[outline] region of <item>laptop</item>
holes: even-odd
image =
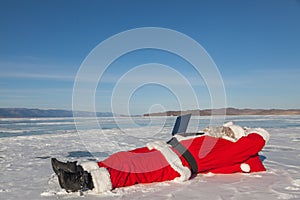
[[[176,120],[175,124],[173,128],[172,135],[173,137],[176,134],[182,134],[186,132],[190,118],[191,118],[191,114],[185,114],[187,115],[178,116]]]
[[[204,135],[203,134],[205,133],[203,132],[191,133],[186,133],[187,128],[191,117],[191,114],[185,114],[187,115],[178,116],[176,120],[175,124],[173,128],[172,135],[173,137],[176,133],[177,134],[184,136]]]

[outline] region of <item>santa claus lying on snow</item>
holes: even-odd
[[[129,186],[136,184],[169,181],[171,180],[179,182],[187,181],[198,173],[233,173],[240,172],[245,173],[265,171],[266,170],[261,161],[258,154],[269,139],[269,135],[266,130],[259,128],[255,129],[243,128],[230,122],[221,127],[209,128],[205,129],[203,135],[197,135],[186,137],[175,135],[168,143],[159,141],[148,143],[146,147],[140,148],[126,152],[118,152],[99,162],[88,162],[77,165],[77,162],[69,162],[65,163],[52,158],[52,165],[53,169],[58,176],[60,186],[67,191],[92,190],[99,193],[111,190],[115,188]]]

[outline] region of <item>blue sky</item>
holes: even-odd
[[[211,1],[163,1],[153,0],[135,1],[131,0],[125,1],[103,1],[55,0],[33,1],[0,0],[0,107],[56,108],[65,109],[72,109],[72,93],[75,76],[81,64],[86,57],[99,43],[116,34],[129,29],[144,27],[162,27],[172,29],[183,33],[194,39],[204,47],[216,64],[224,81],[227,99],[227,106],[242,108],[300,108],[300,1],[293,0]],[[110,98],[114,84],[126,71],[137,65],[152,62],[162,63],[173,67],[192,80],[198,79],[191,68],[182,60],[167,53],[153,50],[147,50],[126,55],[115,62],[104,77],[108,80],[97,89],[97,111],[111,111]],[[152,105],[161,104],[167,109],[178,110],[179,106],[170,91],[156,85],[148,85],[137,91],[132,97],[130,107],[132,114],[141,114],[147,112]],[[209,98],[206,88],[202,84],[192,83],[194,89],[200,101],[199,109],[210,108]],[[194,109],[192,102],[190,106],[182,109]]]

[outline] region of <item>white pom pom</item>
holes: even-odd
[[[240,165],[241,170],[246,173],[249,173],[250,172],[250,168],[249,164],[243,163]]]

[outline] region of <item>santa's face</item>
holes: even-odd
[[[203,130],[206,133],[211,136],[220,138],[227,137],[231,138],[235,140],[237,139],[235,134],[233,130],[229,127],[226,127],[223,126],[219,127],[208,127]]]
[[[235,135],[231,128],[229,127],[222,127],[221,134],[222,136],[226,136],[231,138],[236,139]]]

